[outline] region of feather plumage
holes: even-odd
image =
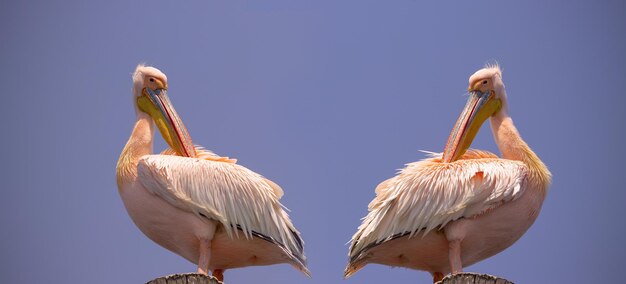
[[[381,183],[376,190],[377,196],[368,206],[368,214],[352,239],[350,254],[351,262],[356,260],[375,244],[379,244],[398,236],[408,234],[412,237],[417,234],[423,236],[434,229],[442,228],[451,221],[463,218],[470,218],[484,213],[506,202],[514,200],[523,193],[523,184],[528,171],[527,166],[522,162],[497,158],[497,156],[488,152],[469,149],[458,161],[451,163],[441,163],[441,154],[409,164],[394,177]]]
[[[216,220],[220,222],[230,237],[239,237],[240,229],[246,238],[252,238],[256,233],[269,237],[285,248],[300,263],[304,264],[305,258],[303,254],[302,241],[298,232],[294,227],[279,201],[283,191],[278,192],[274,187],[279,187],[272,182],[242,166],[229,162],[165,155],[145,155],[138,162],[138,179],[150,192],[164,199],[172,205],[180,209],[192,212],[198,216]]]

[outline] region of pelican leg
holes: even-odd
[[[454,274],[462,272],[461,244],[466,235],[468,223],[467,219],[459,219],[448,224],[444,229],[445,236],[448,241],[449,258],[450,270],[452,274]]]
[[[211,256],[211,241],[209,240],[204,239],[200,239],[200,254],[198,262],[198,273],[205,275],[208,275],[209,267]]]
[[[461,240],[453,240],[449,242],[449,258],[451,271],[452,275],[457,273],[462,272],[461,250]]]
[[[442,280],[444,276],[444,274],[440,272],[434,272],[432,273],[433,279],[433,283],[436,283]]]
[[[214,269],[212,273],[213,277],[217,278],[217,280],[223,282],[224,278],[224,269]]]

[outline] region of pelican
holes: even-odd
[[[551,175],[544,164],[522,139],[508,113],[506,92],[499,66],[488,66],[474,73],[469,79],[469,99],[449,137],[443,153],[432,153],[430,158],[408,164],[394,177],[379,184],[375,190],[376,196],[368,207],[368,213],[352,238],[349,253],[349,260],[344,276],[349,277],[369,263],[375,263],[426,271],[432,274],[434,282],[441,280],[445,274],[462,272],[462,268],[497,254],[510,246],[522,236],[537,218],[551,181]],[[489,152],[468,149],[472,141],[483,123],[489,117],[495,141],[501,153],[502,159]]]
[[[118,189],[124,204],[132,220],[147,237],[163,247],[198,265],[198,272],[207,275],[211,271],[214,276],[223,281],[223,270],[239,267],[288,263],[310,277],[303,250],[303,241],[279,201],[284,191],[275,183],[240,165],[236,164],[236,160],[220,156],[193,144],[189,134],[167,96],[168,83],[165,74],[153,67],[138,65],[133,75],[133,100],[137,117],[132,133],[120,156],[116,170]],[[153,141],[155,125],[171,148],[159,154],[153,154]]]

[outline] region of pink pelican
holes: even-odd
[[[224,270],[239,267],[288,263],[309,276],[306,266],[302,240],[279,201],[284,192],[278,185],[258,174],[238,164],[232,159],[222,157],[194,145],[186,129],[167,96],[168,85],[166,76],[156,68],[139,65],[133,75],[133,100],[137,117],[132,133],[120,156],[116,170],[118,189],[130,217],[141,231],[154,242],[198,265],[198,272],[207,275],[210,269],[218,279],[222,280]],[[155,123],[170,148],[159,154],[153,154],[153,142]]]
[[[369,263],[375,263],[426,271],[431,273],[435,282],[440,280],[445,274],[461,272],[463,268],[501,252],[520,238],[534,222],[539,213],[551,180],[551,175],[545,165],[521,138],[508,113],[506,92],[499,66],[488,66],[469,77],[469,99],[454,127],[442,154],[433,153],[431,158],[408,164],[398,175],[383,182],[377,186],[375,199],[368,205],[368,213],[352,238],[349,253],[349,262],[345,270],[345,277],[349,277]],[[488,152],[476,150],[467,150],[482,124],[489,117],[494,138],[503,158]]]

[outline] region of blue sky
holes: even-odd
[[[626,4],[621,1],[537,1],[523,4],[498,1],[426,3],[419,1],[71,1],[32,1],[0,2],[0,112],[3,155],[0,176],[3,185],[0,212],[0,273],[6,282],[76,283],[88,277],[91,283],[117,283],[121,277],[128,283],[143,283],[158,276],[196,270],[194,265],[151,242],[137,229],[127,215],[117,191],[114,174],[117,158],[129,135],[135,119],[131,101],[131,73],[140,61],[158,67],[168,75],[170,97],[196,143],[223,155],[239,159],[239,163],[274,180],[286,190],[282,202],[292,210],[290,216],[303,235],[313,278],[309,280],[287,265],[244,268],[225,272],[229,283],[283,283],[428,283],[430,276],[424,272],[370,265],[345,282],[341,277],[347,258],[347,242],[358,226],[377,185],[405,164],[425,157],[418,150],[441,151],[464,103],[467,78],[486,63],[496,61],[502,66],[509,99],[509,110],[523,137],[549,167],[555,177],[542,211],[534,226],[511,248],[466,270],[499,275],[520,283],[595,283],[611,280],[611,274],[622,270],[626,229],[626,194],[624,190],[626,57]],[[472,146],[498,153],[486,123]],[[157,136],[154,150],[161,151],[166,144]]]

